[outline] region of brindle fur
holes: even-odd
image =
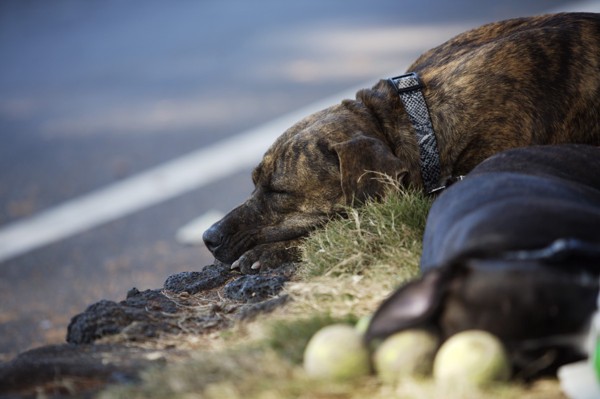
[[[408,70],[419,74],[425,86],[423,91],[428,105],[439,148],[443,177],[465,174],[492,154],[511,148],[539,144],[579,143],[600,145],[600,14],[570,13],[515,19],[486,25],[460,35],[422,55]],[[265,267],[272,267],[297,258],[297,245],[303,237],[338,213],[341,205],[356,205],[370,197],[380,197],[384,191],[381,174],[390,176],[401,184],[422,188],[417,144],[414,131],[395,90],[385,79],[372,88],[359,91],[355,100],[347,100],[310,116],[293,126],[277,139],[253,173],[255,189],[250,198],[204,233],[205,242],[216,258],[246,272]]]

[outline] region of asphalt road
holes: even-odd
[[[463,30],[490,21],[545,12],[573,2],[550,0],[484,2],[477,0],[361,1],[355,0],[286,2],[276,1],[77,1],[73,0],[37,1],[3,0],[0,9],[0,233],[45,211],[98,189],[122,182],[148,169],[227,139],[345,89],[403,72],[417,54]],[[100,299],[122,300],[129,288],[159,288],[167,276],[180,271],[197,270],[213,260],[204,246],[184,246],[175,239],[178,229],[191,220],[210,211],[226,212],[245,198],[252,189],[247,165],[242,165],[216,181],[200,184],[182,193],[130,213],[0,261],[0,361],[35,345],[63,342],[69,318]],[[226,156],[214,163],[217,168],[232,161]],[[86,219],[94,210],[76,216]],[[59,229],[60,220],[49,229]],[[207,168],[196,173],[211,173]]]

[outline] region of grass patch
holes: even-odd
[[[360,208],[346,208],[347,218],[334,219],[322,229],[315,232],[305,241],[303,248],[304,263],[299,272],[301,277],[307,279],[317,276],[363,275],[374,277],[382,273],[394,272],[412,276],[417,273],[422,248],[421,242],[428,211],[432,200],[416,190],[397,190],[390,192],[384,202],[370,202]]]

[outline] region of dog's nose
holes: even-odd
[[[208,249],[213,253],[221,245],[223,240],[223,236],[219,229],[214,225],[208,229],[204,232],[202,237],[205,244]]]

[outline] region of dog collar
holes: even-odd
[[[388,80],[396,90],[402,102],[412,124],[415,130],[419,146],[421,175],[426,192],[430,194],[437,192],[446,186],[440,184],[440,175],[441,171],[439,155],[436,138],[425,99],[422,92],[423,84],[416,73],[409,73],[404,75],[399,76],[388,79]]]

